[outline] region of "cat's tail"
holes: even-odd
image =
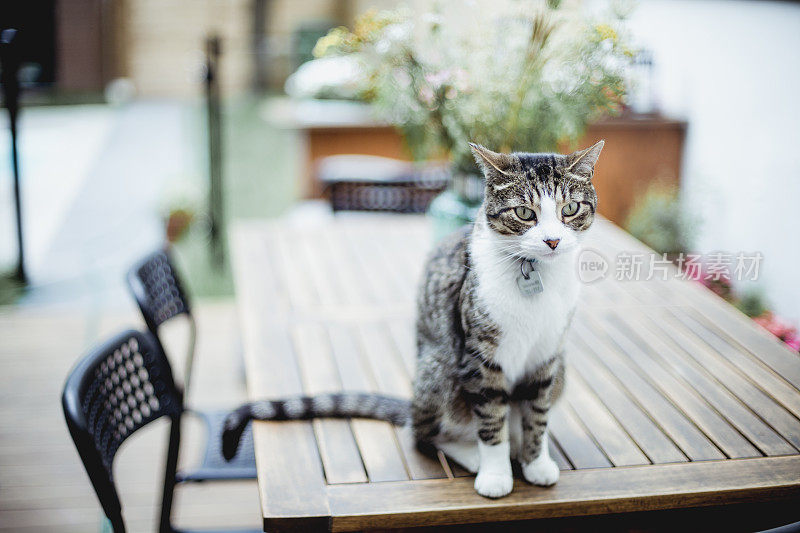
[[[301,396],[277,400],[266,400],[246,403],[230,413],[225,420],[222,438],[222,449],[224,457],[229,461],[236,455],[241,437],[250,420],[298,420],[318,418],[366,418],[383,420],[402,426],[410,421],[410,402],[405,399],[376,394],[344,392],[306,396]]]

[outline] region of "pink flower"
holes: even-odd
[[[785,339],[784,338],[784,342],[793,350],[796,351],[800,351],[800,336],[795,335],[795,336]]]
[[[796,328],[787,322],[777,317],[772,312],[768,311],[760,316],[753,318],[756,322],[785,343],[791,348],[796,351],[800,351],[800,337]]]

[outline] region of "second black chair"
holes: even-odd
[[[147,327],[151,331],[163,352],[167,353],[158,332],[160,327],[169,320],[181,316],[186,317],[189,327],[189,334],[184,373],[184,392],[189,390],[194,359],[197,329],[191,310],[190,303],[167,251],[157,251],[144,258],[128,272],[127,281],[130,289],[140,309]],[[207,430],[206,446],[202,462],[198,467],[188,471],[178,473],[178,481],[194,481],[256,478],[256,472],[252,430],[248,427],[243,437],[240,451],[232,461],[228,462],[224,459],[221,449],[221,437],[224,419],[229,410],[202,411],[187,409],[190,413],[202,418]]]
[[[116,487],[113,464],[121,444],[135,432],[159,418],[166,417],[170,418],[170,432],[165,469],[159,525],[159,533],[175,533],[170,520],[175,487],[178,480],[176,473],[179,449],[183,407],[181,390],[175,384],[170,364],[152,334],[129,330],[116,336],[79,361],[68,377],[63,391],[62,404],[68,428],[105,514],[111,523],[114,533],[125,533],[122,505]]]

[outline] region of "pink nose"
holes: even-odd
[[[553,250],[555,250],[558,245],[560,241],[560,239],[545,239],[544,242]]]

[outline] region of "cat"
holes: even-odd
[[[342,393],[247,403],[227,416],[223,438],[223,452],[227,459],[234,456],[243,430],[251,419],[266,420],[305,419],[319,417],[363,417],[387,420],[398,425],[411,424],[417,444],[422,448],[436,447],[476,476],[474,486],[478,494],[494,499],[509,494],[513,487],[511,460],[518,460],[524,478],[533,485],[548,486],[557,483],[560,471],[548,452],[547,416],[564,389],[564,339],[578,302],[580,285],[574,268],[581,240],[595,218],[597,199],[592,181],[594,168],[605,142],[571,154],[497,153],[471,142],[471,150],[485,177],[485,197],[474,223],[442,241],[428,259],[418,295],[417,338],[418,357],[412,402],[376,394]]]

